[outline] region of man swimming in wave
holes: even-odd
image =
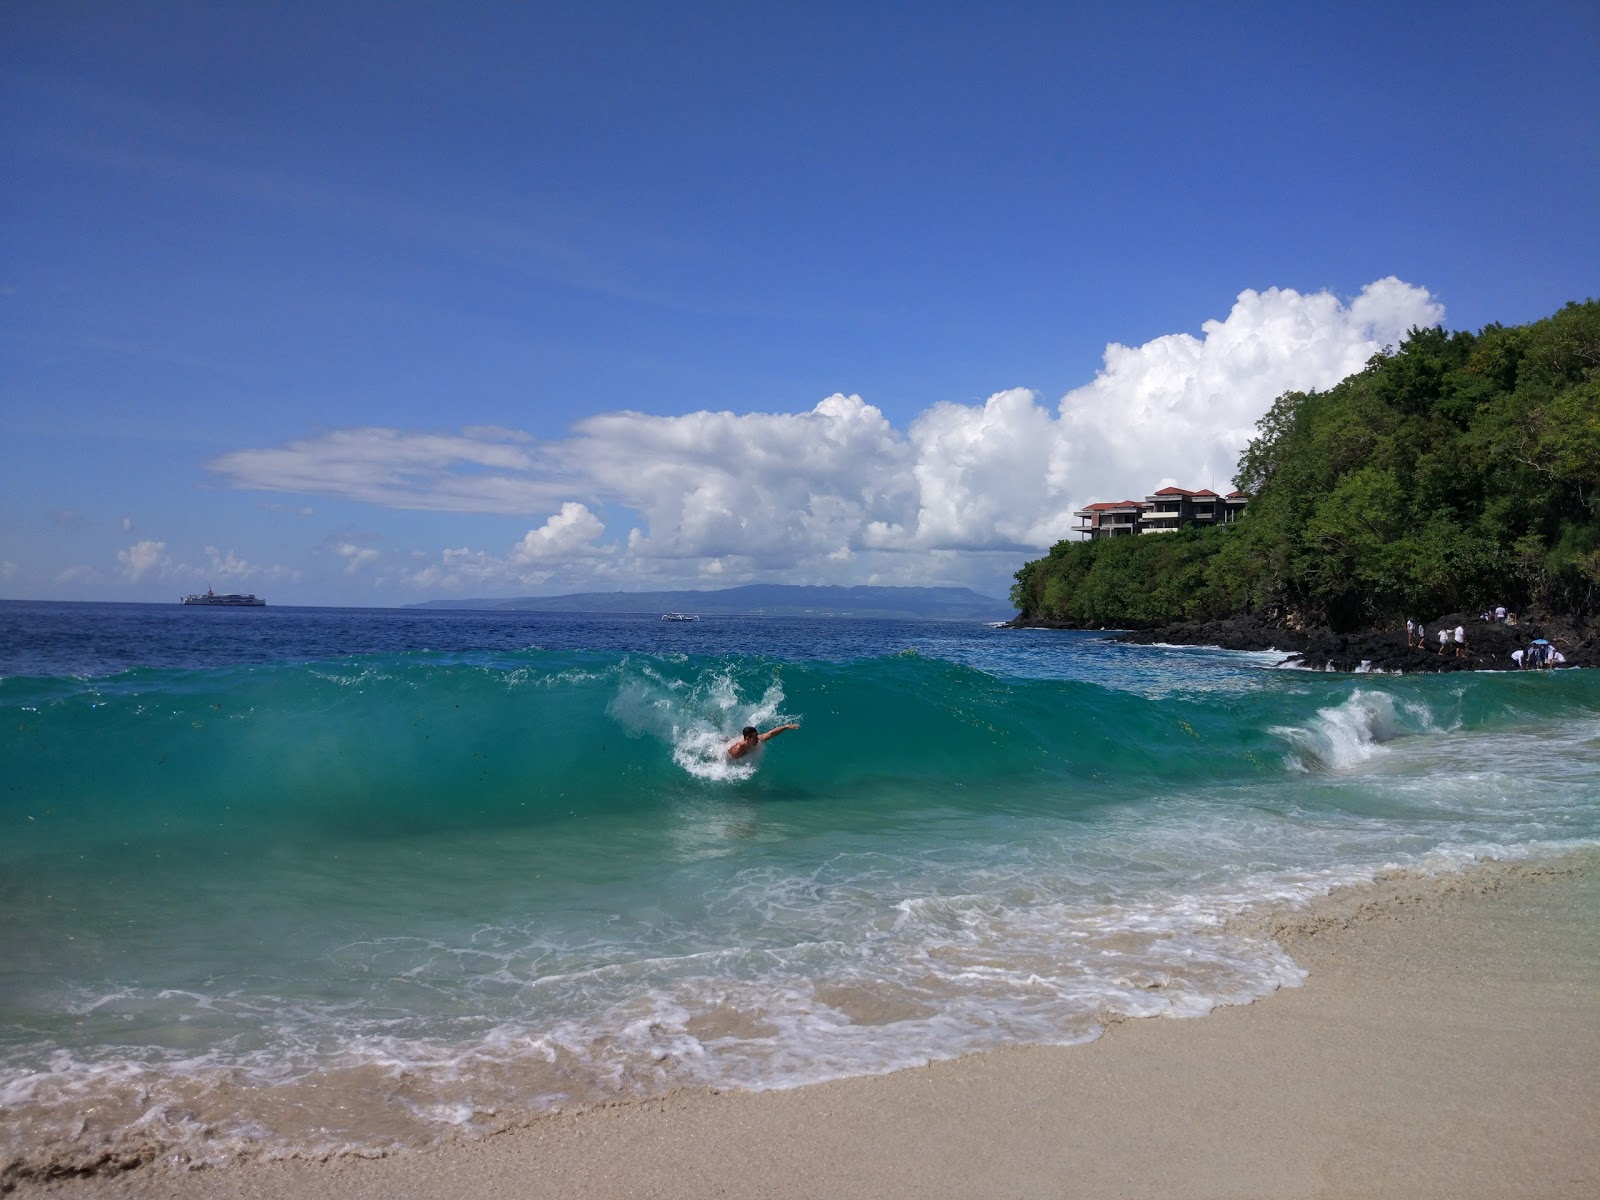
[[[800,728],[799,723],[788,723],[773,728],[765,733],[759,733],[756,727],[748,726],[743,729],[741,740],[735,742],[727,749],[727,758],[734,760],[742,759],[760,747],[760,745],[786,731]]]

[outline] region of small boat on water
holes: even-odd
[[[660,619],[664,621],[693,621],[698,620],[698,614],[689,614],[674,612],[665,613]]]
[[[181,605],[224,606],[232,607],[249,606],[265,606],[266,601],[252,594],[217,594],[209,587],[205,594],[192,594],[181,598]]]

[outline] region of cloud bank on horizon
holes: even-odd
[[[478,425],[455,433],[370,427],[338,429],[276,447],[236,450],[206,464],[219,480],[234,488],[341,498],[389,508],[527,517],[531,528],[509,548],[412,551],[399,558],[353,543],[338,548],[347,569],[403,590],[457,595],[504,590],[602,590],[642,586],[721,586],[754,580],[805,583],[978,583],[1070,534],[1073,510],[1093,501],[1141,496],[1167,484],[1225,489],[1259,418],[1283,391],[1328,388],[1415,328],[1441,324],[1445,310],[1427,289],[1390,276],[1367,285],[1353,299],[1281,288],[1241,291],[1227,317],[1135,346],[1109,345],[1096,378],[1049,405],[1025,387],[998,391],[981,404],[934,403],[899,430],[861,396],[836,394],[799,413],[697,411],[666,417],[623,410],[579,419],[565,439],[539,441],[515,429]],[[141,574],[156,568],[162,548],[139,542],[123,563]]]

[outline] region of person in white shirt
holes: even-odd
[[[1464,625],[1458,624],[1454,631],[1455,655],[1463,658],[1467,657],[1466,642],[1466,636]]]

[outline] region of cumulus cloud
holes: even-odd
[[[530,530],[501,556],[464,547],[444,549],[436,562],[426,560],[401,572],[407,583],[416,588],[455,590],[470,586],[509,586],[532,587],[564,581],[575,591],[593,585],[596,577],[606,578],[612,572],[604,560],[620,553],[617,545],[601,543],[605,525],[584,504],[568,501],[539,527]]]
[[[1410,326],[1433,326],[1443,319],[1443,309],[1426,290],[1390,277],[1370,284],[1347,306],[1329,292],[1306,295],[1287,289],[1241,292],[1227,319],[1204,322],[1200,339],[1188,334],[1170,334],[1137,347],[1109,345],[1096,380],[1063,396],[1059,406],[1061,424],[1050,477],[1051,493],[1079,501],[1126,498],[1119,493],[1170,483],[1227,490],[1240,452],[1253,435],[1255,422],[1283,391],[1325,388],[1361,368],[1370,357],[1402,339]]]
[[[236,584],[244,579],[297,581],[302,577],[299,571],[277,564],[265,566],[247,561],[232,550],[224,551],[210,544],[204,547],[206,562],[202,567],[175,560],[164,540],[144,539],[116,553],[120,576],[128,582],[137,583],[150,579]],[[57,577],[57,583],[95,581],[100,574],[89,566],[68,568]]]
[[[244,578],[252,573],[251,565],[229,549],[226,553],[219,551],[216,547],[207,545],[204,549],[208,560],[209,575],[226,580]]]
[[[163,577],[171,573],[173,564],[164,541],[145,539],[117,553],[117,558],[125,575],[136,583],[148,575]]]
[[[375,548],[348,542],[340,542],[333,546],[334,553],[345,560],[345,572],[352,575],[380,561],[381,553]]]
[[[232,550],[223,551],[214,546],[208,545],[203,548],[207,559],[206,567],[193,573],[211,580],[239,581],[246,579],[279,580],[299,580],[300,572],[279,564],[265,566],[245,560]]]
[[[937,405],[913,421],[909,435],[915,451],[918,509],[908,544],[927,548],[966,549],[1035,546],[1053,540],[1038,533],[1040,501],[1060,430],[1053,418],[1027,389],[1014,389],[991,396],[982,406]]]
[[[576,425],[576,436],[558,449],[570,478],[585,480],[590,495],[634,509],[643,519],[643,527],[628,539],[629,552],[647,558],[746,558],[764,567],[786,567],[812,554],[828,554],[850,545],[869,522],[906,520],[913,509],[910,447],[879,410],[856,396],[833,395],[801,414],[697,412],[671,418],[623,412],[589,418]]]
[[[568,502],[541,527],[530,531],[513,547],[509,557],[512,562],[522,564],[614,553],[615,546],[601,546],[596,543],[604,532],[604,526],[584,504]]]
[[[1438,324],[1444,311],[1427,290],[1390,277],[1370,284],[1347,303],[1329,292],[1243,291],[1225,317],[1133,347],[1111,343],[1095,378],[1051,404],[1025,388],[999,391],[980,404],[935,403],[900,430],[860,396],[836,394],[799,413],[692,412],[670,417],[620,411],[582,419],[566,439],[540,443],[514,430],[482,425],[451,434],[368,428],[336,431],[276,448],[236,451],[209,466],[234,487],[334,495],[398,508],[512,514],[542,521],[502,555],[460,547],[408,572],[418,588],[495,583],[600,585],[782,577],[797,582],[946,582],[959,564],[1010,562],[1069,534],[1073,510],[1093,500],[1142,495],[1168,483],[1225,490],[1256,420],[1284,390],[1329,387],[1416,327]],[[595,507],[627,509],[637,522],[610,540]],[[376,562],[377,551],[353,545],[340,550],[352,571]]]

